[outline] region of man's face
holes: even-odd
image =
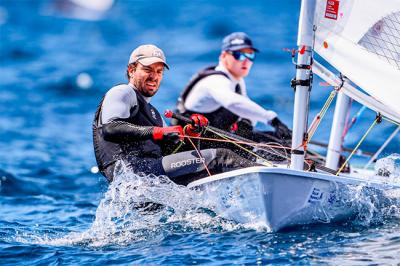
[[[161,81],[163,77],[164,67],[164,63],[158,62],[147,66],[145,66],[139,63],[137,64],[136,69],[133,68],[129,70],[130,74],[130,81],[137,89],[143,96],[150,97],[154,95],[158,91]]]
[[[224,51],[221,55],[221,58],[222,62],[229,72],[237,79],[242,78],[248,75],[253,63],[251,60],[243,55],[240,58],[236,59],[232,53],[233,52],[228,51]],[[245,48],[235,52],[250,54],[254,54],[255,52],[253,49],[249,48]]]

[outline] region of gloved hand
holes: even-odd
[[[204,130],[208,125],[209,123],[208,119],[204,116],[200,114],[192,114],[190,118],[192,121],[192,123],[187,126],[185,130],[185,133],[190,136],[192,136],[199,137]]]
[[[154,127],[153,132],[153,139],[156,140],[160,141],[160,140],[168,142],[175,144],[179,144],[179,141],[183,140],[184,136],[183,130],[181,126],[170,126],[168,127]]]
[[[254,128],[253,129],[252,123],[249,119],[241,118],[237,123],[236,121],[237,127],[237,129],[235,133],[243,137],[250,138],[251,138],[252,133]]]
[[[291,139],[292,135],[292,131],[283,123],[276,117],[274,119],[270,121],[270,123],[275,129],[275,136],[281,139],[287,140]]]

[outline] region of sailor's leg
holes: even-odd
[[[135,173],[142,173],[147,175],[152,174],[159,176],[160,175],[166,175],[175,182],[174,178],[197,173],[202,173],[203,176],[206,176],[205,165],[208,165],[216,155],[216,149],[210,149],[201,151],[202,157],[199,157],[196,151],[190,151],[178,153],[162,157],[163,158],[140,158],[133,156],[124,157],[123,163]],[[113,181],[121,170],[116,163],[106,169],[105,174],[109,182]]]
[[[212,160],[216,158],[217,154],[216,149],[207,149],[199,151],[201,152],[201,158],[195,150],[177,153],[162,157],[162,165],[166,175],[172,178],[185,175],[190,174],[198,173],[206,170],[206,166],[209,165]]]
[[[245,158],[227,149],[221,148],[216,149],[207,149],[199,151],[201,152],[201,158],[195,150],[168,155],[158,159],[152,158],[140,158],[133,157],[125,160],[127,166],[131,168],[134,172],[140,173],[159,175],[167,175],[174,183],[185,185],[195,180],[208,176],[207,168],[211,174],[216,174],[231,170],[257,165],[256,163]],[[111,174],[111,168],[110,170],[110,182],[114,177],[115,173]]]
[[[185,185],[193,181],[207,176],[206,166],[211,174],[216,174],[231,170],[252,166],[257,164],[243,157],[242,157],[227,149],[221,149],[212,149],[200,150],[202,157],[199,157],[196,151],[189,151],[165,156],[162,160],[162,165],[167,176],[176,183]]]

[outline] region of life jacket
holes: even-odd
[[[137,141],[133,140],[127,141],[121,140],[121,143],[106,141],[103,133],[101,119],[101,109],[104,98],[104,96],[96,110],[96,111],[92,127],[93,131],[93,137],[95,156],[100,172],[104,174],[104,170],[109,166],[118,160],[126,158],[127,156],[131,157],[146,158],[158,158],[162,156],[162,152],[161,147],[152,140],[139,140]],[[161,116],[157,110],[149,103],[147,103],[143,96],[135,91],[138,102],[138,107],[130,109],[130,116],[125,119],[120,119],[126,122],[141,126],[154,126],[163,127],[163,122]]]
[[[187,97],[197,83],[204,78],[213,75],[222,75],[229,79],[230,79],[228,75],[222,71],[215,70],[216,66],[210,66],[198,72],[191,78],[189,82],[183,90],[176,104],[177,112],[182,115],[189,117],[195,113],[199,113],[205,116],[209,121],[211,125],[219,128],[225,130],[230,130],[233,124],[237,122],[240,116],[238,116],[224,107],[221,107],[216,110],[212,112],[206,113],[195,112],[190,110],[187,110],[184,106]],[[237,94],[242,94],[242,92],[239,87],[239,89],[235,89]],[[179,121],[170,121],[174,124],[179,124]]]

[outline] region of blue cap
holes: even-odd
[[[259,52],[259,50],[254,47],[252,42],[248,35],[243,32],[235,32],[230,34],[223,39],[222,46],[222,51],[235,51],[240,50],[246,48],[250,48],[254,50],[255,52]]]

